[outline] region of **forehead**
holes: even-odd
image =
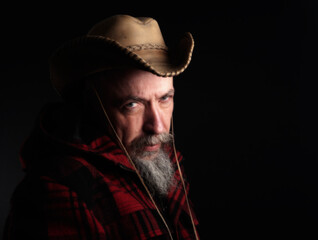
[[[99,80],[98,86],[99,90],[105,93],[110,97],[119,97],[134,96],[146,98],[150,98],[154,96],[159,96],[166,93],[172,89],[173,89],[173,77],[161,77],[151,73],[150,72],[137,69],[124,69],[122,70],[117,70],[110,72],[106,72]]]

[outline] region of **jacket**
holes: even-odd
[[[53,119],[58,118],[59,105],[54,105],[44,108],[36,127],[21,149],[20,156],[23,168],[26,173],[24,178],[17,187],[11,199],[11,210],[7,220],[4,236],[4,240],[23,239],[79,239],[83,240],[120,239],[170,239],[167,229],[138,178],[136,173],[123,152],[111,138],[105,135],[93,138],[87,143],[75,140],[70,141],[56,136],[57,127],[60,123],[51,123]],[[159,208],[167,223],[174,239],[194,239],[194,232],[191,225],[188,209],[185,200],[185,195],[180,180],[179,171],[175,172],[177,183],[170,191],[167,197],[155,199]],[[183,157],[178,151],[178,158],[182,167]],[[169,151],[172,161],[176,161],[173,151]],[[194,223],[199,224],[194,215]],[[189,185],[186,181],[187,191],[189,190]]]

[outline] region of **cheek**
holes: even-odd
[[[115,115],[114,122],[116,132],[118,136],[126,148],[127,147],[128,147],[133,140],[137,137],[141,136],[142,134],[142,117],[136,116],[124,116],[119,113]]]

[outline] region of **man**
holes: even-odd
[[[21,149],[21,158],[26,175],[12,197],[12,208],[6,226],[5,239],[174,239],[198,239],[196,228],[198,223],[189,203],[187,195],[188,185],[183,178],[181,163],[183,157],[175,150],[172,120],[174,90],[173,77],[184,71],[190,62],[193,48],[192,34],[186,33],[177,46],[168,50],[163,39],[157,22],[150,18],[136,18],[125,15],[115,15],[95,25],[86,36],[68,42],[56,51],[50,60],[50,67],[52,83],[64,100],[62,103],[47,105],[41,113],[36,128]]]

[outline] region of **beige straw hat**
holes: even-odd
[[[53,85],[61,96],[66,95],[68,91],[72,91],[72,84],[83,79],[89,75],[109,69],[130,65],[149,71],[159,76],[166,77],[179,75],[186,69],[190,62],[194,45],[193,36],[189,33],[185,33],[174,48],[167,48],[157,21],[151,18],[137,18],[126,15],[115,15],[104,20],[98,23],[89,31],[87,35],[69,41],[55,51],[50,59],[50,75]]]

